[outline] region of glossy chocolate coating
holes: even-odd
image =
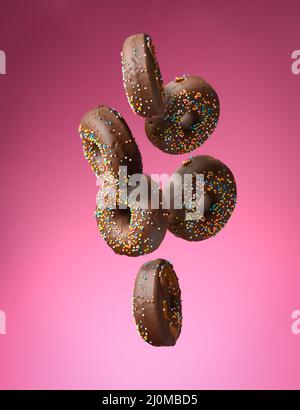
[[[183,239],[190,241],[199,241],[210,238],[215,235],[224,227],[231,215],[235,207],[237,195],[236,185],[234,177],[232,173],[228,167],[220,161],[210,156],[196,156],[185,162],[176,172],[181,177],[182,181],[185,174],[204,174],[204,212],[202,217],[197,220],[186,220],[187,210],[184,206],[182,209],[174,209],[174,194],[175,186],[171,176],[170,183],[165,189],[170,189],[171,204],[171,208],[168,221],[168,229],[175,235]],[[178,194],[183,197],[183,191]]]
[[[119,166],[127,166],[127,172],[129,176],[135,173],[142,173],[142,158],[138,147],[131,132],[122,116],[114,109],[104,106],[100,106],[87,112],[83,117],[80,123],[79,132],[82,142],[84,154],[96,176],[99,176],[107,171],[117,177],[119,170]]]
[[[162,79],[158,63],[156,57],[154,46],[149,35],[143,33],[130,36],[125,40],[121,54],[122,60],[122,65],[123,83],[129,103],[133,111],[143,117],[156,116],[161,114],[163,110],[163,90]]]
[[[204,80],[199,77],[186,75],[188,76],[178,77],[165,87],[165,109],[162,115],[158,117],[146,119],[145,126],[146,133],[149,139],[156,147],[165,152],[171,154],[181,154],[190,152],[194,150],[204,143],[209,136],[214,130],[217,124],[219,117],[220,109],[218,96],[212,87]]]
[[[174,346],[181,332],[182,318],[181,291],[179,285],[178,279],[171,263],[163,259],[157,259],[146,263],[141,267],[136,277],[133,298],[133,313],[138,331],[143,339],[150,344],[154,346]]]
[[[158,191],[159,197],[159,202],[161,202],[162,193],[157,184],[152,180],[152,187],[150,177],[145,176],[148,182],[148,197],[145,206],[135,203],[130,203],[119,198],[117,202],[117,209],[113,209],[109,206],[105,207],[97,207],[95,215],[99,231],[101,235],[114,252],[121,255],[134,256],[138,256],[150,253],[157,249],[160,245],[167,231],[168,217],[168,211],[162,209],[160,203],[158,209],[154,209],[151,205],[151,199],[150,190]],[[134,188],[128,188],[128,198],[129,196]],[[120,209],[122,205],[126,205],[126,209]],[[103,194],[103,187],[101,187],[99,192]]]

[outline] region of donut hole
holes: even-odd
[[[206,216],[206,217],[212,214],[213,211],[216,204],[217,204],[218,200],[215,194],[211,191],[206,191],[204,197],[204,216]]]
[[[200,123],[203,119],[201,115],[198,112],[194,111],[188,111],[181,117],[180,121],[180,125],[182,129],[182,130],[187,131],[191,130],[193,126],[197,123]]]
[[[180,333],[181,329],[181,294],[179,286],[177,277],[171,265],[165,265],[161,273],[160,279],[163,296],[162,307],[163,312],[163,316],[168,323],[169,321],[169,329],[176,341]]]
[[[193,175],[191,186],[188,188],[190,191],[191,196],[191,200],[192,202],[185,203],[185,208],[188,209],[195,210],[196,208],[196,201],[200,200],[204,194],[203,213],[206,218],[207,217],[213,213],[215,207],[219,201],[218,197],[212,190],[208,190],[206,186],[205,185],[204,191],[197,192],[200,187],[197,187],[197,182],[196,177],[197,176]],[[182,193],[182,198],[183,202],[185,200],[183,191]]]
[[[103,162],[103,160],[100,148],[99,147],[95,141],[88,139],[86,139],[84,143],[84,150],[86,155],[90,162],[93,162],[95,166],[100,166]]]
[[[96,163],[100,165],[101,163],[102,165],[103,160],[100,149],[96,143],[95,142],[91,142],[90,145],[91,150],[93,154],[93,158]]]
[[[125,230],[129,228],[131,221],[131,210],[128,206],[127,208],[123,209],[118,208],[118,209],[113,210],[112,221],[116,223],[122,230]]]

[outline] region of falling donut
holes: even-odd
[[[164,105],[163,94],[163,84],[161,74],[157,60],[154,46],[149,35],[143,33],[130,36],[124,42],[121,55],[122,63],[123,84],[125,89],[128,101],[133,111],[143,117],[156,116],[162,113]]]
[[[79,134],[81,138],[84,154],[96,176],[99,176],[108,171],[117,177],[120,166],[127,166],[127,172],[129,176],[136,173],[142,173],[142,158],[138,147],[127,124],[120,114],[114,109],[102,105],[87,112],[83,117],[80,123],[79,130]]]
[[[146,133],[151,143],[164,152],[171,154],[181,154],[190,152],[202,145],[214,130],[218,122],[220,110],[219,100],[215,91],[206,81],[199,77],[187,75],[184,75],[169,83],[165,88],[165,110],[161,116],[146,119],[145,124]]]
[[[161,208],[161,201],[162,193],[157,183],[152,180],[148,176],[142,175],[147,186],[148,193],[147,194],[146,203],[142,204],[138,201],[130,201],[130,195],[134,194],[135,188],[129,186],[127,197],[123,198],[118,192],[118,184],[113,177],[105,186],[100,187],[98,195],[96,212],[95,213],[97,224],[101,235],[114,252],[120,255],[134,256],[138,256],[150,253],[156,250],[160,245],[167,231],[168,215],[168,211]],[[107,200],[109,196],[113,197],[115,192],[117,192],[114,199],[116,199],[116,205],[114,208]],[[156,194],[158,199],[157,204],[158,208],[154,208],[151,203],[151,197]],[[116,188],[110,192],[112,185]],[[99,202],[99,195],[103,199]],[[101,202],[101,207],[98,203]]]
[[[141,267],[136,277],[133,296],[133,313],[137,329],[144,341],[154,346],[171,346],[175,345],[181,331],[182,321],[182,315],[181,292],[179,285],[178,279],[171,263],[163,259],[157,259],[146,263]]]
[[[175,235],[183,239],[190,241],[199,241],[207,239],[217,234],[225,225],[232,214],[236,204],[237,194],[237,190],[234,176],[228,167],[220,161],[210,156],[197,156],[183,162],[183,165],[170,177],[170,184],[164,189],[170,189],[171,207],[168,222],[168,229]],[[183,202],[184,195],[182,191],[176,192],[174,175],[179,176],[182,181],[187,173],[193,176],[192,190],[191,195],[195,193],[195,175],[203,175],[204,179],[204,204],[203,215],[197,219],[187,218],[187,213],[191,211],[185,206],[181,209],[175,209],[174,205],[177,194]]]

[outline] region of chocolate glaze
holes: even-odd
[[[181,289],[180,289],[178,279],[171,263],[163,259],[157,259],[146,263],[141,267],[136,277],[133,298],[133,313],[138,331],[143,339],[150,344],[154,346],[174,346],[181,332],[182,320]]]
[[[123,83],[129,103],[133,111],[144,117],[160,115],[163,110],[163,90],[162,79],[158,63],[156,58],[155,49],[151,39],[149,35],[143,33],[130,36],[125,40],[121,54],[122,62]]]
[[[103,208],[98,206],[95,214],[98,227],[101,235],[114,252],[121,255],[134,256],[138,256],[150,253],[157,249],[160,245],[166,233],[168,220],[168,211],[161,208],[155,210],[151,205],[151,197],[150,193],[151,189],[159,192],[159,202],[161,202],[162,193],[157,183],[152,180],[152,188],[150,183],[151,179],[147,175],[148,185],[148,199],[145,209],[138,203],[133,204],[119,197],[117,203],[117,209],[113,209],[108,206]],[[128,188],[128,197],[134,188]],[[121,209],[122,205],[126,205],[126,209]],[[102,186],[99,190],[103,190]]]
[[[204,213],[201,219],[191,221],[186,219],[186,208],[180,209],[174,209],[174,183],[171,176],[170,183],[165,189],[170,189],[171,207],[168,222],[168,229],[175,235],[183,239],[190,241],[199,241],[210,238],[215,235],[224,227],[231,215],[235,207],[237,195],[236,185],[234,177],[232,173],[228,167],[220,161],[210,156],[197,156],[183,162],[183,165],[175,172],[183,179],[184,174],[204,174]],[[181,194],[183,199],[183,191]]]
[[[161,116],[154,118],[148,118],[145,122],[145,127],[146,133],[150,141],[158,148],[167,153],[174,154],[180,154],[190,152],[199,147],[209,136],[214,130],[218,121],[220,111],[219,100],[217,95],[213,88],[204,80],[199,77],[186,75],[177,78],[165,87],[165,109]]]
[[[82,142],[84,154],[96,176],[109,172],[116,176],[118,176],[119,166],[127,166],[127,172],[129,176],[135,173],[142,173],[142,158],[138,147],[130,130],[122,116],[116,110],[102,105],[87,112],[83,117],[80,123],[79,132]]]

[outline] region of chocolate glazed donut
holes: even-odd
[[[123,82],[129,104],[134,112],[144,117],[155,116],[160,115],[163,110],[163,89],[161,73],[159,67],[156,57],[154,45],[149,35],[143,33],[130,36],[125,40],[121,54]]]
[[[171,263],[163,259],[157,259],[146,263],[141,267],[136,277],[133,298],[133,313],[138,331],[143,339],[150,344],[154,346],[174,346],[181,332],[182,318],[181,291],[179,285],[178,279]]]
[[[215,91],[206,81],[201,78],[194,76],[185,75],[177,78],[165,86],[165,109],[163,113],[160,117],[146,119],[145,126],[146,133],[151,143],[164,152],[172,154],[181,154],[190,152],[194,150],[204,143],[209,136],[214,130],[218,121],[220,111],[219,100]]]
[[[229,219],[236,205],[237,191],[234,176],[228,167],[220,161],[210,156],[198,156],[183,162],[183,166],[174,173],[180,175],[182,182],[185,174],[191,174],[194,176],[197,174],[203,174],[204,178],[204,212],[202,218],[195,220],[186,220],[187,210],[183,205],[183,209],[174,209],[174,181],[170,178],[170,183],[165,189],[170,189],[171,207],[168,222],[168,229],[175,235],[183,239],[190,241],[199,241],[207,239],[217,234],[225,225]],[[194,177],[192,190],[195,194],[195,179]],[[183,192],[179,191],[177,194],[181,196],[183,202]]]
[[[150,179],[150,177],[144,175],[148,184],[148,194],[145,207],[139,202],[129,201],[130,195],[135,188],[130,186],[128,189],[128,196],[124,199],[120,194],[116,196],[117,202],[115,209],[106,202],[102,200],[103,206],[99,206],[100,201],[97,199],[97,206],[95,214],[98,227],[101,235],[114,252],[120,255],[134,256],[138,256],[150,253],[157,249],[160,245],[167,231],[168,215],[168,211],[162,209],[161,204],[162,193],[157,183]],[[151,205],[151,197],[156,191],[158,194],[158,209],[154,209]],[[118,193],[118,183],[115,178],[115,182],[108,182],[110,187],[114,184]],[[102,186],[98,194],[105,195],[105,190]]]
[[[127,124],[120,114],[116,110],[102,105],[86,113],[81,120],[79,128],[79,134],[81,138],[85,157],[89,162],[94,173],[98,176],[106,172],[110,172],[117,177],[119,170],[119,166],[127,166],[127,172],[129,176],[135,173],[142,173],[142,158],[138,147]]]

